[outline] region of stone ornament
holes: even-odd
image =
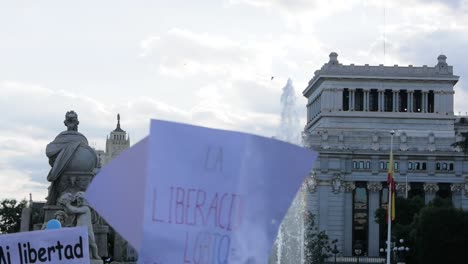
[[[451,184],[450,187],[451,192],[454,193],[460,193],[462,192],[464,188],[464,184]]]
[[[433,132],[430,132],[428,136],[428,151],[432,152],[436,150],[435,143],[435,136]]]
[[[344,133],[342,130],[338,136],[338,149],[346,149],[344,142]]]
[[[307,188],[310,193],[314,193],[316,190],[318,183],[316,177],[316,172],[312,170],[309,176],[306,181]]]
[[[408,187],[408,191],[412,190],[411,189],[411,187],[409,183],[408,184],[404,183],[396,183],[395,187],[397,192],[405,193],[406,191],[406,187]]]
[[[423,187],[425,192],[428,193],[432,193],[430,194],[437,192],[439,189],[439,187],[437,183],[425,183]]]
[[[339,193],[341,191],[342,185],[342,179],[341,175],[337,173],[336,175],[335,173],[331,182],[332,189],[333,193]]]
[[[324,149],[330,149],[330,146],[328,142],[328,131],[326,130],[322,130],[324,131],[320,131],[319,133],[321,136],[321,148]]]
[[[407,151],[409,148],[407,142],[407,138],[406,131],[405,133],[404,131],[400,133],[400,150],[403,151]]]
[[[89,251],[91,259],[97,260],[101,259],[98,254],[98,249],[95,238],[92,222],[92,211],[88,203],[84,197],[84,192],[78,192],[74,195],[68,192],[63,194],[57,199],[57,203],[61,206],[70,214],[74,215],[76,219],[76,226],[83,226],[87,227],[88,231]]]
[[[355,186],[354,182],[345,182],[344,184],[343,182],[344,191],[346,192],[350,192],[354,191],[355,187]]]
[[[367,189],[371,192],[380,192],[382,189],[382,183],[380,182],[368,182],[367,185]]]
[[[468,198],[468,179],[465,179],[464,188],[463,186],[465,196],[467,196]]]
[[[379,138],[377,132],[374,132],[372,136],[372,140],[371,149],[376,151],[380,149],[380,146],[378,140],[379,142]]]

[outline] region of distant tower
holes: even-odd
[[[121,128],[120,123],[120,114],[117,114],[117,125],[115,130],[111,131],[110,136],[107,137],[106,142],[106,160],[103,160],[103,164],[101,165],[104,165],[111,160],[117,156],[124,150],[130,147],[130,139],[129,135],[127,138],[127,133]]]

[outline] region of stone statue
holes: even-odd
[[[74,196],[70,193],[65,193],[58,199],[58,203],[65,207],[65,209],[71,213],[76,215],[76,226],[84,226],[88,228],[88,236],[90,251],[90,258],[93,259],[99,260],[98,249],[95,239],[92,222],[92,218],[91,209],[88,204],[84,197],[84,192],[77,192]],[[76,205],[71,205],[73,201]]]
[[[68,179],[62,179],[64,174],[68,172],[92,172],[96,166],[97,162],[97,157],[93,149],[89,147],[88,142],[85,136],[78,132],[78,115],[73,110],[66,113],[64,123],[68,130],[62,132],[50,143],[46,146],[46,154],[49,159],[49,164],[52,167],[46,179],[51,182],[47,199],[47,205],[54,205],[58,197],[71,185],[75,185],[76,181],[76,177],[71,177]],[[85,183],[86,186],[82,186],[75,188],[78,190],[84,190],[87,186],[88,183]]]

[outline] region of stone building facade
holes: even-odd
[[[126,131],[121,128],[120,121],[120,114],[117,115],[117,124],[115,129],[110,132],[106,139],[106,151],[100,150],[95,150],[98,157],[98,167],[101,167],[105,165],[120,154],[121,152],[130,147],[130,138]]]
[[[308,99],[307,110],[307,122],[304,132],[304,141],[307,146],[319,152],[319,158],[307,181],[306,208],[316,215],[319,228],[327,231],[330,237],[338,240],[338,249],[346,256],[352,256],[355,245],[360,244],[363,248],[363,255],[377,256],[385,238],[379,235],[379,226],[374,220],[374,211],[387,203],[387,193],[386,183],[388,162],[391,145],[391,130],[395,130],[392,147],[394,155],[397,195],[421,195],[427,203],[436,196],[451,199],[456,207],[468,210],[468,161],[460,149],[452,148],[452,143],[461,139],[461,132],[468,132],[468,119],[453,115],[454,89],[459,77],[453,74],[453,68],[446,63],[446,56],[440,54],[436,66],[371,66],[343,65],[339,63],[337,54],[332,52],[327,63],[317,70],[302,94]]]

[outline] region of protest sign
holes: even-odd
[[[212,129],[156,120],[151,123],[150,136],[125,152],[101,171],[88,188],[87,199],[91,204],[110,224],[139,250],[139,263],[266,263],[280,224],[299,188],[315,161],[316,153],[300,147],[277,140],[236,132]],[[121,205],[117,210],[116,203]]]
[[[0,235],[0,264],[27,264],[42,263],[65,264],[90,264],[87,228],[78,227],[76,228],[69,228],[50,230],[26,232],[12,234]]]

